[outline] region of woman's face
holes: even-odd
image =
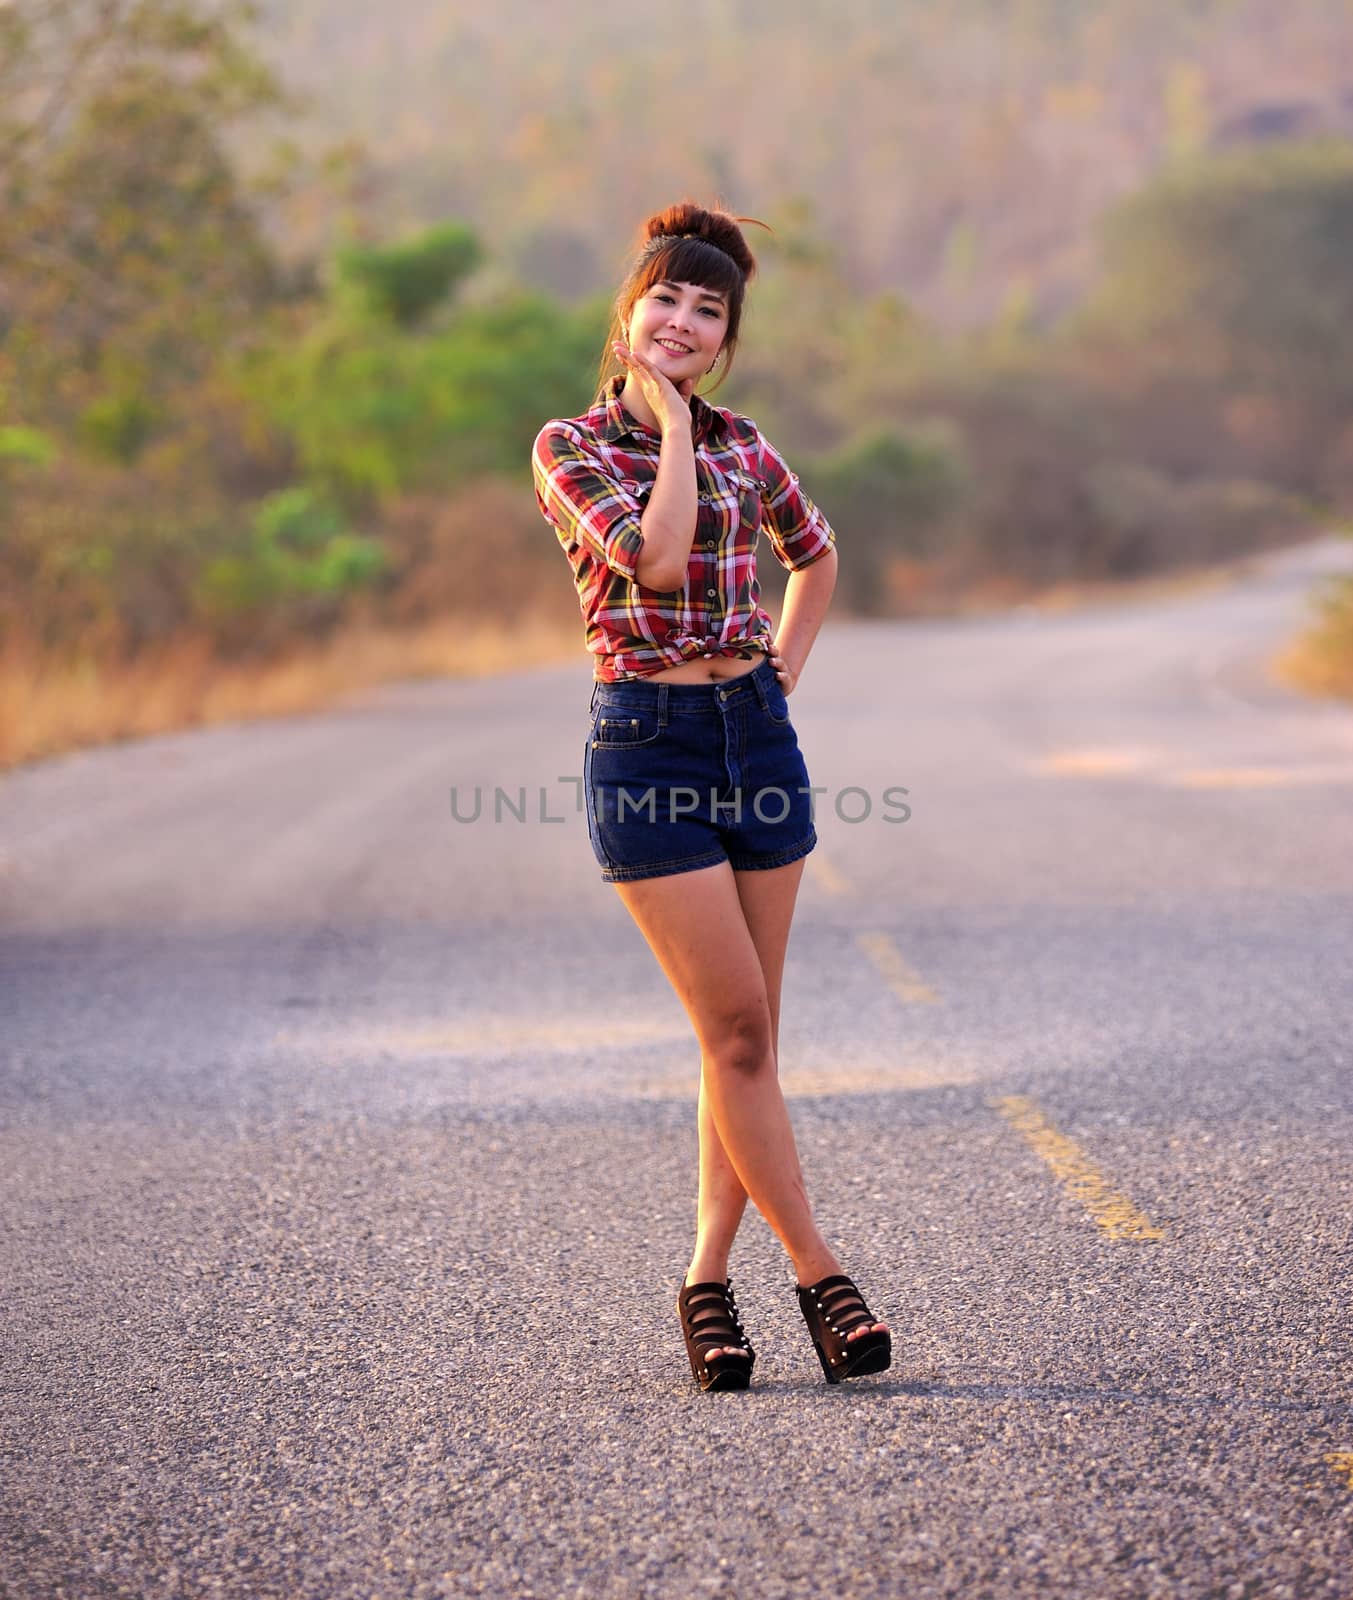
[[[628,331],[628,348],[651,361],[675,385],[687,379],[698,381],[709,370],[724,341],[729,319],[724,296],[704,286],[664,281],[655,282],[634,306]]]

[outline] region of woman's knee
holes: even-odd
[[[770,1013],[763,999],[759,1004],[751,1003],[719,1017],[704,1051],[714,1069],[748,1074],[764,1070],[775,1070]]]

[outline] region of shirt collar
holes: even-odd
[[[605,421],[599,431],[608,442],[616,442],[628,435],[638,438],[656,438],[655,434],[631,415],[620,402],[619,395],[626,379],[622,374],[611,378],[604,391]],[[690,404],[694,421],[693,436],[696,443],[703,443],[708,435],[720,437],[726,432],[726,423],[721,413],[697,394],[692,396]]]

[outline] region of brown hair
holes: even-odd
[[[639,253],[618,293],[599,368],[598,387],[603,394],[611,377],[626,370],[612,352],[613,340],[627,341],[628,327],[635,303],[658,281],[689,283],[724,294],[728,315],[727,329],[721,352],[722,362],[715,389],[727,378],[737,344],[746,285],[756,273],[756,262],[739,224],[767,225],[753,218],[737,217],[722,209],[708,209],[686,200],[649,217],[639,232]]]

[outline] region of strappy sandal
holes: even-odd
[[[848,1337],[853,1329],[880,1320],[872,1314],[852,1279],[835,1273],[810,1286],[797,1286],[799,1305],[810,1332],[827,1382],[833,1384],[852,1377],[885,1371],[891,1363],[891,1336],[889,1332],[870,1331],[853,1340]]]
[[[748,1389],[755,1353],[745,1336],[737,1311],[730,1279],[722,1282],[705,1282],[681,1286],[678,1302],[686,1348],[693,1375],[703,1391]],[[725,1346],[740,1346],[745,1353],[728,1353]]]

